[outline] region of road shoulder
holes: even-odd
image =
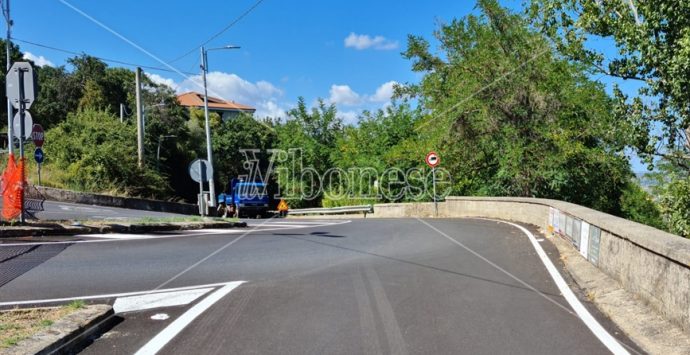
[[[583,258],[569,243],[557,236],[547,237],[558,250],[567,273],[584,292],[589,300],[603,313],[609,318],[634,341],[646,351],[650,353],[667,354],[690,354],[690,335],[661,317],[651,308],[632,294],[621,287],[619,283],[602,272]]]

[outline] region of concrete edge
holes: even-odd
[[[113,316],[114,312],[111,305],[89,305],[59,320],[49,327],[27,339],[23,340],[13,347],[6,349],[8,354],[20,349],[19,353],[35,354],[70,353],[75,350],[77,351],[83,346],[84,342],[88,341],[93,335],[104,332],[115,320]]]
[[[54,201],[113,207],[142,210],[193,215],[199,215],[198,205],[194,204],[166,201],[138,198],[113,196],[100,194],[80,192],[40,186],[34,186],[39,193],[47,200]]]
[[[690,335],[679,327],[660,316],[657,312],[638,297],[626,290],[616,281],[597,268],[584,258],[577,250],[573,249],[571,244],[558,235],[550,235],[540,229],[541,234],[546,236],[556,247],[565,266],[565,270],[571,277],[580,289],[586,293],[588,299],[603,313],[610,319],[638,345],[648,352],[654,354],[690,354]]]
[[[132,233],[132,234],[156,232],[193,230],[204,229],[220,229],[243,228],[247,226],[246,222],[175,222],[173,223],[128,224],[113,224],[94,226],[68,226],[58,225],[47,227],[0,227],[0,239],[5,238],[27,237],[34,236],[68,236],[84,234]]]

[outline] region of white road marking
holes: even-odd
[[[214,288],[205,288],[201,289],[197,289],[157,293],[117,298],[112,306],[115,313],[120,313],[144,310],[149,309],[184,305],[188,304],[212,290]]]
[[[519,229],[526,234],[547,270],[566,300],[584,323],[597,338],[614,354],[629,354],[629,353],[590,313],[579,300],[575,295],[531,232],[525,228],[517,224],[505,221],[493,220],[498,222],[508,224]]]
[[[310,226],[300,226],[288,228],[284,226],[273,228],[255,228],[249,231],[243,230],[228,229],[223,232],[216,229],[206,229],[185,231],[185,234],[151,235],[142,234],[137,238],[107,238],[107,234],[101,234],[81,235],[84,237],[90,236],[91,237],[101,235],[101,238],[93,238],[96,240],[80,240],[70,241],[48,242],[9,243],[0,243],[0,248],[5,247],[27,246],[48,245],[101,243],[127,241],[144,240],[163,239],[167,238],[169,239],[185,237],[210,235],[219,234],[237,234],[246,232],[251,233],[274,231],[282,231],[288,229],[292,229],[315,228],[328,225],[308,225]],[[338,225],[352,222],[350,220],[346,220],[341,222],[328,224],[329,225]],[[247,225],[251,228],[255,227],[259,227],[262,225]],[[265,226],[271,227],[267,223]]]
[[[241,285],[243,281],[229,283],[218,290],[212,293],[179,317],[159,333],[135,353],[138,355],[148,354],[156,354],[169,342],[195,319],[205,311],[237,287]]]
[[[133,234],[123,234],[113,233],[111,234],[86,234],[76,235],[73,237],[84,238],[94,238],[115,239],[149,239],[158,237],[153,235]]]
[[[79,300],[83,300],[102,299],[123,297],[139,295],[160,293],[163,292],[170,292],[187,290],[223,286],[229,284],[229,282],[219,282],[221,283],[216,283],[183,287],[163,289],[157,289],[151,290],[109,294],[91,295],[72,297],[49,299],[29,300],[21,301],[1,302],[0,306],[14,306],[35,304],[58,303]]]
[[[169,319],[169,315],[165,313],[159,313],[149,317],[153,320],[165,320]]]
[[[271,227],[287,227],[288,229],[292,227],[293,228],[315,227],[318,225],[303,225],[293,224],[273,223],[268,223],[262,226]]]

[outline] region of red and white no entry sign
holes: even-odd
[[[34,124],[32,128],[31,135],[31,137],[36,147],[42,147],[44,142],[44,131],[41,125],[39,124]]]
[[[432,151],[427,154],[425,160],[426,163],[429,167],[434,168],[440,164],[441,160],[438,154],[437,153]]]

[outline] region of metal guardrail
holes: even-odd
[[[362,213],[366,216],[367,213],[373,213],[373,205],[362,205],[360,206],[347,206],[328,208],[315,208],[295,209],[291,209],[288,211],[288,215],[307,215],[312,214],[317,215],[322,214],[326,215],[331,214],[341,214],[358,213]]]

